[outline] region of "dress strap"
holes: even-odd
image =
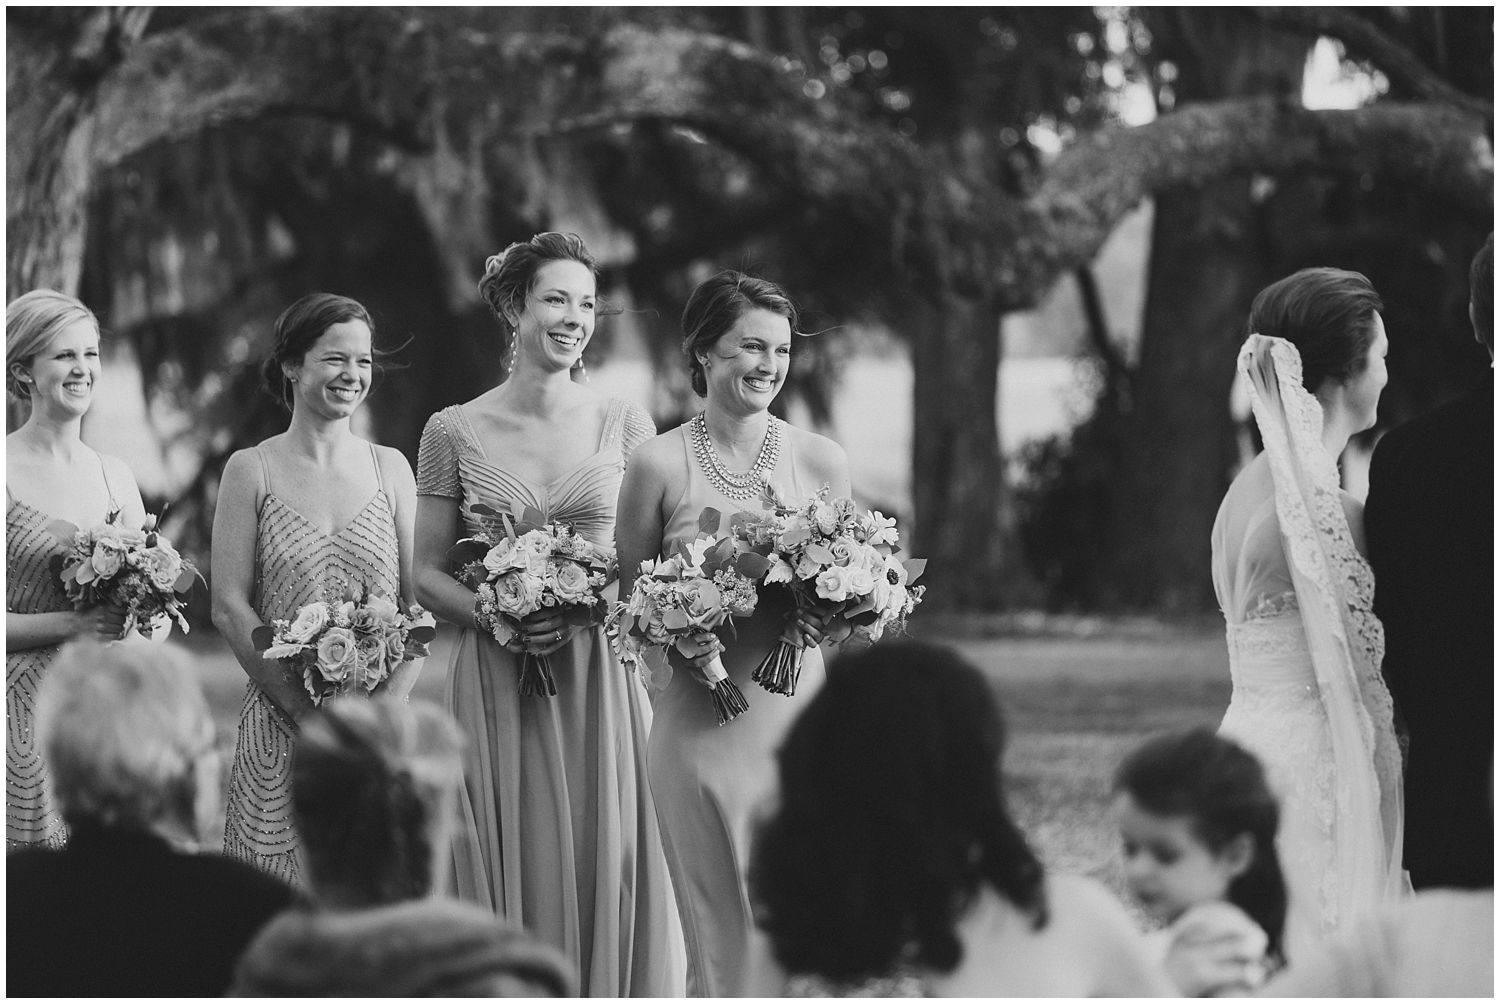
[[[109,500],[109,512],[112,517],[121,512],[121,507],[118,502],[114,493],[109,477],[103,454],[96,451],[96,455],[100,461],[101,473]]]
[[[384,494],[387,494],[383,477],[383,473],[374,442],[368,442],[371,458],[376,473],[378,489]]]
[[[598,447],[600,451],[612,445],[617,445],[621,442],[624,422],[625,408],[625,400],[615,397],[610,399],[609,404]]]
[[[273,494],[271,483],[271,478],[269,465],[261,444],[256,444],[253,449],[260,463],[263,478],[264,490],[264,495],[269,495]]]

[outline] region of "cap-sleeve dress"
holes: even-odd
[[[445,687],[445,703],[470,737],[461,802],[463,829],[454,844],[454,877],[458,896],[486,905],[564,951],[579,969],[583,996],[670,996],[682,993],[681,941],[646,773],[645,745],[651,714],[640,685],[617,663],[602,628],[582,630],[549,658],[558,693],[550,698],[518,694],[519,657],[465,624],[455,647]],[[528,481],[487,458],[465,413],[455,405],[432,416],[424,432],[419,456],[418,493],[452,499],[460,504],[466,535],[482,529],[467,517],[467,506],[480,502],[502,509],[517,501],[536,508],[549,520],[565,521],[594,543],[614,547],[615,508],[626,455],[655,430],[640,408],[612,399],[597,452],[547,485]]]

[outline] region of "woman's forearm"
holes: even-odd
[[[276,707],[295,722],[315,707],[299,676],[278,660],[268,660],[253,646],[252,637],[254,630],[262,625],[262,621],[248,605],[224,605],[216,606],[213,612],[213,622],[229,645],[246,676]]]
[[[7,612],[6,651],[15,651],[59,645],[72,639],[80,633],[82,621],[76,612],[70,610],[31,614]]]

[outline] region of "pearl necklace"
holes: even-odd
[[[778,464],[781,445],[781,420],[773,416],[769,418],[767,431],[757,460],[749,471],[741,475],[734,474],[725,467],[708,433],[705,414],[701,411],[689,424],[690,437],[699,466],[714,488],[727,498],[737,501],[748,500],[758,495],[767,484],[769,475]]]

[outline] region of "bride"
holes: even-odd
[[[1378,398],[1387,380],[1382,302],[1363,275],[1334,268],[1304,269],[1265,288],[1252,303],[1248,337],[1239,357],[1265,450],[1234,479],[1218,512],[1212,534],[1212,571],[1217,598],[1226,619],[1233,693],[1220,730],[1260,755],[1284,804],[1278,845],[1290,892],[1285,948],[1293,962],[1321,937],[1378,907],[1401,889],[1401,783],[1391,699],[1379,672],[1384,646],[1382,626],[1372,613],[1373,577],[1363,554],[1362,506],[1340,488],[1336,460],[1353,434],[1373,426]]]

